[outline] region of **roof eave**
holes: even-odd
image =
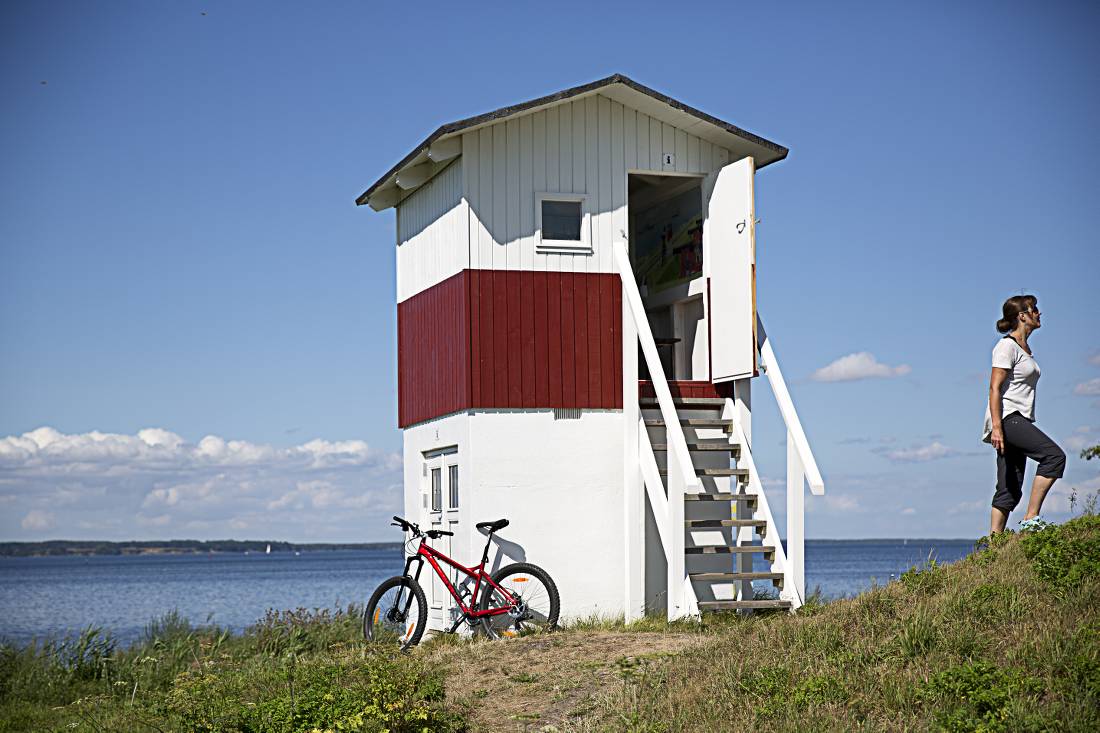
[[[418,163],[417,157],[430,156],[434,144],[443,142],[451,136],[485,124],[491,124],[516,114],[533,111],[540,107],[548,106],[617,84],[625,86],[712,125],[745,141],[772,151],[773,157],[757,165],[758,169],[787,158],[789,149],[717,118],[636,82],[620,73],[609,77],[538,98],[446,124],[438,128],[356,199],[356,205],[370,204],[373,209],[380,211],[395,205],[411,192],[396,191],[392,196],[380,198],[376,205],[370,201],[371,197],[392,182],[399,173],[410,166]]]

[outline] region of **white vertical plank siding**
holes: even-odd
[[[658,171],[662,171],[663,136],[662,123],[654,118],[649,118],[649,131],[650,139],[649,143],[650,157],[649,164],[650,170]]]
[[[530,217],[528,221],[530,227],[529,236],[530,241],[523,246],[530,246],[532,254],[532,269],[542,271],[546,269],[545,257],[534,255],[535,238],[534,227],[535,208],[534,193],[547,190],[547,117],[547,112],[537,112],[532,117],[532,183],[529,197],[530,205],[526,207]],[[529,231],[525,227],[525,234]]]
[[[407,198],[397,208],[397,297],[399,302],[469,267],[468,214],[463,202],[464,175],[461,157]]]
[[[594,263],[597,271],[610,272],[613,266],[611,245],[612,239],[612,220],[615,209],[612,196],[612,178],[617,176],[611,164],[612,141],[611,118],[611,102],[607,97],[597,96],[598,137],[597,141],[598,159],[597,163],[598,195],[595,201],[595,210],[606,214],[594,216]]]
[[[463,134],[462,143],[464,153],[462,160],[474,162],[462,166],[464,180],[463,187],[464,192],[479,191],[479,177],[480,167],[477,163],[479,152],[479,137],[478,132]],[[484,227],[479,218],[471,213],[467,217],[469,260],[471,268],[478,268],[478,262],[480,230]],[[469,196],[468,194],[463,198],[468,204]]]
[[[493,177],[494,173],[493,162],[493,136],[491,127],[486,127],[479,131],[480,145],[479,161],[480,169],[480,187],[479,196],[470,198],[472,214],[479,217],[482,224],[480,230],[478,267],[491,269],[493,265],[494,245],[494,237],[490,230],[493,225],[493,198],[494,194]]]
[[[469,203],[467,229],[470,268],[592,272],[615,272],[612,246],[627,228],[627,173],[630,169],[705,174],[729,161],[726,151],[684,131],[600,95],[592,95],[464,133],[462,163],[465,170],[460,179]],[[591,213],[592,255],[546,254],[537,253],[535,194],[541,192],[585,193]],[[662,166],[665,151],[677,156],[672,166]]]
[[[516,243],[520,233],[520,212],[519,189],[520,167],[520,128],[519,119],[514,118],[507,121],[502,128],[506,131],[506,156],[505,160],[506,178],[505,195],[506,217],[505,243]],[[505,246],[506,264],[505,269],[523,269],[521,247]]]
[[[609,269],[614,268],[614,243],[622,239],[622,234],[627,228],[627,197],[624,152],[625,126],[623,105],[613,101],[610,110],[610,137],[611,141],[610,162],[611,209],[610,224],[610,239],[604,244]]]
[[[687,133],[677,129],[675,132],[675,153],[676,157],[675,166],[676,171],[683,173],[689,171],[688,162],[688,152]]]
[[[577,271],[599,271],[599,238],[600,228],[598,224],[599,217],[597,213],[602,210],[599,205],[599,162],[600,132],[598,124],[598,111],[597,96],[590,96],[584,99],[585,115],[585,178],[583,191],[589,194],[588,204],[594,214],[590,223],[590,235],[593,248],[593,255],[575,257]]]

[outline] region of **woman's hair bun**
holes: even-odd
[[[1003,334],[1008,332],[1012,330],[1012,326],[1011,322],[1007,319],[1002,318],[998,320],[996,324],[996,328],[998,332]]]

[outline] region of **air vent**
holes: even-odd
[[[554,420],[576,420],[581,418],[582,410],[578,408],[553,408]]]

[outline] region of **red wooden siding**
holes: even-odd
[[[469,314],[468,273],[464,271],[398,304],[398,397],[399,423],[402,427],[465,408],[469,403],[470,388],[469,350],[471,318]]]
[[[591,408],[622,409],[621,290],[617,274],[484,270],[467,270],[398,305],[399,375],[399,423],[402,427],[460,410],[471,408]]]

